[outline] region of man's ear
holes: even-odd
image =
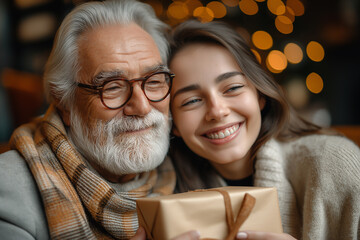
[[[70,126],[70,111],[64,108],[62,104],[61,103],[60,105],[58,101],[56,101],[56,107],[58,110],[63,121],[66,126]]]

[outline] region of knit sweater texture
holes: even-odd
[[[360,148],[354,143],[342,136],[311,135],[289,142],[283,143],[273,139],[266,143],[259,151],[257,155],[255,168],[254,185],[264,187],[277,187],[278,193],[280,210],[284,231],[299,239],[359,239],[360,235]]]

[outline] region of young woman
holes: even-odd
[[[184,191],[229,185],[245,186],[277,187],[280,208],[284,232],[299,239],[357,239],[360,235],[360,148],[349,140],[332,132],[323,129],[300,118],[289,104],[281,88],[262,68],[243,39],[231,28],[221,23],[202,23],[192,20],[182,24],[176,28],[173,34],[172,50],[169,66],[176,75],[171,92],[171,108],[173,119],[173,137],[170,152],[178,175],[178,191]],[[249,238],[253,236],[266,236],[260,234],[248,233]]]

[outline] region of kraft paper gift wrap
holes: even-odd
[[[219,190],[227,193],[230,198],[231,202],[228,212],[232,210],[234,223],[242,204],[246,193],[252,196],[254,200],[254,205],[245,220],[240,226],[239,230],[255,230],[268,232],[283,233],[281,221],[276,188],[246,187],[223,187],[214,189],[202,190],[150,198],[137,199],[137,209],[139,220],[139,225],[144,227],[147,233],[147,239],[164,240],[168,240],[190,230],[197,230],[201,233],[201,238],[222,239],[227,239],[230,230],[228,225],[224,200],[224,195]]]

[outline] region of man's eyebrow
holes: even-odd
[[[110,78],[120,77],[121,78],[126,78],[126,72],[122,70],[116,70],[112,71],[102,71],[97,74],[93,79],[93,84],[97,85],[101,84],[106,80]],[[144,75],[148,74],[149,73],[160,71],[170,71],[168,67],[165,65],[161,64],[157,64],[149,67],[146,67],[142,73]]]
[[[200,86],[197,84],[192,84],[194,85],[190,85],[185,87],[178,90],[173,94],[172,98],[174,98],[178,95],[182,93],[183,93],[196,90],[200,89]]]
[[[141,73],[144,75],[148,73],[161,71],[165,71],[169,72],[170,71],[168,67],[166,65],[162,64],[158,64],[145,68],[143,72]]]
[[[106,79],[117,77],[123,77],[125,76],[125,72],[121,70],[115,70],[113,71],[102,71],[97,74],[93,79],[93,83],[96,85],[103,83]]]
[[[235,71],[231,72],[227,72],[218,76],[217,78],[216,76],[215,83],[218,83],[224,80],[234,76],[239,75],[245,76],[244,73],[238,71]]]

